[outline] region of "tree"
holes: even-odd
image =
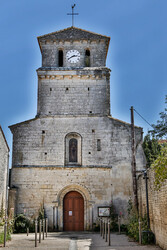
[[[161,153],[160,154],[157,158],[152,165],[152,167],[154,170],[155,175],[155,179],[154,184],[155,184],[155,188],[158,190],[160,189],[163,183],[167,178],[167,144],[164,144],[162,147]]]
[[[154,130],[148,131],[158,138],[167,138],[167,107],[165,107],[165,111],[164,112],[160,112],[159,114],[160,116],[160,120],[158,120],[156,125],[152,124],[154,125],[152,125],[153,129]],[[167,104],[167,96],[166,94],[165,100],[165,104]]]
[[[156,160],[159,155],[161,150],[161,146],[158,142],[158,140],[153,137],[152,139],[150,135],[151,134],[147,134],[144,139],[143,144],[143,149],[147,160],[147,164],[149,168],[150,167],[152,163]]]

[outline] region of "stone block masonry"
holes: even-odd
[[[10,204],[16,207],[16,213],[26,212],[29,217],[36,215],[43,201],[51,227],[56,228],[63,229],[63,199],[65,194],[70,191],[75,190],[79,192],[83,195],[85,204],[85,229],[91,229],[93,222],[97,222],[97,206],[106,205],[110,205],[112,200],[118,213],[121,212],[126,216],[127,204],[129,198],[132,194],[131,163],[131,132],[130,125],[109,117],[80,117],[66,116],[60,117],[57,116],[53,117],[46,117],[33,119],[10,127],[13,134],[13,165],[11,177],[11,182],[13,187],[17,188],[17,200],[14,201],[10,200]],[[65,161],[68,150],[66,150],[66,136],[72,131],[81,137],[81,143],[78,144],[80,155],[80,166],[74,165],[70,167]],[[136,140],[138,145],[137,152],[138,159],[137,168],[141,169],[144,161],[143,152],[141,148],[142,136],[142,130],[136,127]],[[101,146],[99,152],[97,149],[97,140],[101,142]],[[56,220],[58,213],[58,222]]]
[[[110,70],[106,68],[89,68],[89,73],[86,68],[81,70],[74,71],[68,70],[63,69],[55,70],[37,69],[38,77],[38,109],[37,116],[44,116],[49,115],[49,116],[70,114],[73,115],[110,115],[110,84],[109,80]]]
[[[12,183],[17,186],[18,190],[17,203],[17,213],[26,213],[27,216],[32,217],[37,216],[39,211],[40,206],[44,205],[45,210],[46,214],[49,219],[49,225],[51,229],[55,227],[61,230],[63,229],[63,198],[66,193],[72,190],[78,191],[82,194],[84,198],[85,216],[85,229],[91,229],[92,221],[96,223],[97,217],[97,206],[103,204],[109,205],[111,198],[110,184],[109,186],[111,175],[112,169],[110,168],[105,169],[99,168],[95,169],[95,168],[66,167],[68,168],[59,167],[55,168],[51,167],[25,167],[21,168],[12,168]],[[57,208],[59,216],[58,221],[56,221],[55,211]],[[94,209],[92,214],[92,205]],[[103,183],[103,188],[101,184],[101,183]]]
[[[66,116],[60,117],[57,116],[53,117],[48,117],[38,118],[14,125],[10,127],[13,134],[13,159],[12,166],[32,166],[30,165],[38,166],[64,166],[65,164],[66,145],[65,138],[70,132],[77,133],[81,136],[81,161],[83,166],[113,166],[119,162],[119,165],[127,165],[130,169],[131,155],[131,130],[130,125],[114,119],[110,117],[99,117],[79,116],[75,117],[71,116]],[[139,158],[138,167],[140,169],[144,161],[141,147],[142,139],[142,131],[140,128],[136,128],[136,139],[138,147],[137,156]],[[101,150],[97,151],[97,140],[100,140],[101,144]]]
[[[154,185],[154,174],[153,170],[149,170],[148,173],[148,178],[149,176],[148,183],[148,191],[149,205],[150,223],[151,229],[154,233],[156,238],[156,243],[161,247],[164,249],[167,249],[167,179],[164,183],[159,191],[156,191]],[[145,181],[141,175],[138,181],[138,193],[139,211],[140,215],[144,216],[146,213],[146,196],[145,185]]]

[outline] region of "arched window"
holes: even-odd
[[[58,55],[58,65],[59,67],[63,67],[63,50],[59,50]]]
[[[88,48],[85,52],[85,65],[86,67],[90,67],[90,51]]]
[[[80,134],[73,132],[71,132],[65,136],[65,165],[81,165],[82,163],[82,154],[81,143],[82,139]]]
[[[78,152],[77,143],[77,139],[73,138],[71,140],[70,138],[69,145],[69,162],[77,162],[77,150]]]

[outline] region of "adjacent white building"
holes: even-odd
[[[9,147],[6,140],[5,136],[1,127],[0,125],[0,209],[1,209],[3,205],[4,210],[5,209],[7,209],[8,190],[8,182],[9,164]]]

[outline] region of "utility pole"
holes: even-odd
[[[134,110],[132,105],[131,107],[131,134],[131,138],[132,146],[131,144],[132,150],[132,163],[131,161],[132,169],[132,173],[133,189],[133,197],[134,205],[138,211],[138,207],[137,192],[137,187],[136,170],[136,165],[135,148],[135,136],[134,119]]]

